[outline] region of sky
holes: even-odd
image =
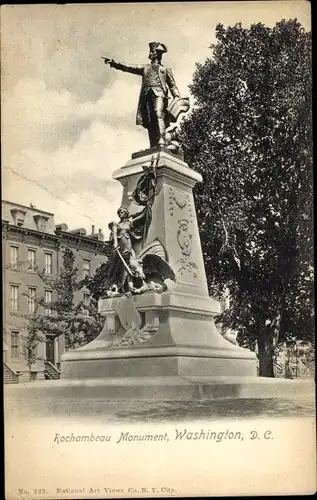
[[[116,217],[116,210],[120,206],[122,189],[120,183],[112,179],[112,173],[126,164],[132,153],[148,147],[147,130],[134,125],[141,77],[120,72],[104,65],[101,55],[128,63],[143,64],[148,62],[148,42],[159,41],[167,45],[168,53],[164,55],[163,63],[172,69],[182,96],[191,96],[188,88],[197,62],[203,63],[212,53],[209,47],[215,41],[215,29],[218,22],[228,27],[240,21],[245,28],[258,21],[270,26],[283,19],[297,18],[306,30],[310,30],[310,3],[302,0],[290,2],[284,1],[158,3],[38,5],[9,5],[1,7],[2,158],[2,199],[28,206],[32,203],[37,208],[55,214],[55,223],[66,223],[70,229],[84,227],[89,234],[92,225],[106,233],[109,221]]]

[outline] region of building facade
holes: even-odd
[[[3,298],[4,334],[3,338],[5,381],[9,382],[26,381],[30,379],[44,379],[48,368],[58,376],[58,368],[61,356],[65,349],[63,337],[51,338],[46,335],[46,340],[37,346],[37,360],[29,369],[24,351],[27,320],[25,316],[34,312],[37,298],[44,297],[47,307],[42,313],[50,314],[49,303],[55,300],[54,291],[44,283],[38,274],[37,269],[44,270],[46,276],[55,278],[59,272],[63,263],[63,248],[68,247],[75,253],[75,265],[81,274],[82,278],[93,275],[96,269],[103,263],[107,261],[108,246],[100,229],[96,234],[93,226],[91,234],[87,235],[85,229],[69,230],[66,224],[55,226],[54,214],[39,210],[33,206],[28,207],[13,203],[4,201],[2,207]],[[89,291],[84,289],[76,293],[76,301],[89,300]]]

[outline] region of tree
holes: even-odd
[[[45,302],[45,297],[40,297],[36,299],[36,305],[35,312],[30,315],[24,315],[27,322],[27,333],[24,343],[24,351],[30,371],[32,365],[37,359],[36,348],[38,344],[44,341],[47,336],[53,338],[64,335],[66,349],[72,349],[89,342],[95,338],[101,331],[103,324],[102,319],[98,313],[96,301],[90,299],[88,302],[82,300],[78,300],[78,294],[83,288],[86,281],[79,278],[78,270],[75,266],[75,256],[71,249],[65,247],[63,255],[63,265],[61,270],[57,277],[50,277],[45,275],[44,271],[37,269],[39,275],[45,284],[49,286],[56,298],[49,304]]]
[[[64,335],[66,349],[72,349],[90,341],[99,333],[102,328],[102,323],[95,304],[90,302],[86,303],[82,300],[79,301],[77,295],[84,285],[84,280],[80,279],[78,275],[78,268],[75,267],[75,256],[71,249],[66,247],[63,254],[63,265],[61,270],[57,277],[47,277],[43,271],[39,273],[45,284],[49,285],[55,296],[55,300],[47,304],[44,297],[38,299],[38,303],[44,310],[44,314],[37,315],[35,322],[37,330],[43,332],[47,335],[53,337],[58,337]]]
[[[107,262],[103,263],[96,269],[95,274],[91,277],[88,276],[84,279],[83,284],[90,292],[92,301],[97,307],[97,303],[100,298],[105,295],[108,289],[107,280],[108,282],[109,260]]]
[[[29,381],[33,380],[32,379],[32,366],[38,361],[43,360],[42,356],[38,354],[38,345],[45,342],[45,336],[43,332],[39,330],[38,324],[39,304],[36,300],[34,313],[22,313],[12,312],[11,315],[17,317],[21,318],[25,321],[26,327],[26,334],[22,336],[22,343],[21,350],[27,364],[29,372]],[[28,293],[24,293],[22,294],[28,297]]]
[[[37,350],[37,346],[45,341],[45,337],[43,333],[38,330],[37,319],[37,307],[36,312],[32,315],[28,316],[27,330],[27,334],[23,337],[22,353],[26,360],[29,371],[29,379],[31,382],[32,378],[31,372],[33,364],[37,361],[43,359],[38,354]]]
[[[273,354],[278,343],[299,338],[309,341],[313,339],[312,154],[311,94],[311,38],[296,20],[278,22],[272,29],[259,23],[247,29],[238,24],[227,28],[219,24],[216,29],[217,44],[210,46],[214,54],[202,64],[197,64],[190,89],[195,99],[195,106],[189,117],[183,123],[181,138],[186,161],[203,175],[204,182],[195,189],[195,197],[205,264],[210,293],[220,298],[225,286],[229,287],[231,307],[220,318],[222,323],[239,331],[238,339],[258,350],[261,376],[273,377]]]

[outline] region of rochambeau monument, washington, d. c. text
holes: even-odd
[[[256,377],[256,359],[255,354],[224,339],[215,326],[214,319],[220,312],[220,303],[209,297],[192,189],[203,178],[185,163],[177,136],[179,122],[189,108],[189,98],[180,96],[171,70],[162,65],[162,56],[168,49],[163,43],[150,42],[150,64],[138,66],[121,63],[105,57],[104,62],[113,68],[141,76],[141,88],[136,121],[148,130],[150,149],[133,153],[131,159],[112,176],[123,185],[122,203],[118,211],[118,220],[109,223],[112,252],[108,266],[104,298],[99,300],[99,312],[105,317],[105,325],[98,337],[87,345],[63,355],[61,366],[61,379],[67,380],[96,379],[103,380],[104,396],[114,398],[196,399],[213,397],[221,389],[235,392],[243,378]]]

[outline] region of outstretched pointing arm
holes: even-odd
[[[130,65],[123,63],[117,62],[112,59],[104,58],[104,62],[114,68],[121,71],[130,73],[138,75],[142,75],[144,67],[141,65]]]

